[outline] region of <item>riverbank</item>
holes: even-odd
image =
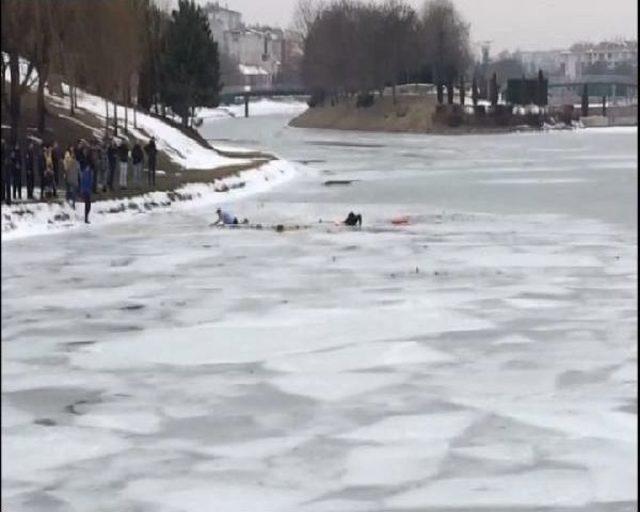
[[[287,181],[295,175],[295,167],[286,161],[272,160],[244,170],[219,169],[217,177],[210,176],[206,179],[185,182],[174,188],[145,192],[130,192],[126,195],[119,194],[93,202],[90,218],[91,223],[100,225],[114,222],[135,221],[134,217],[155,211],[166,211],[218,204],[256,193],[262,192]],[[74,210],[67,202],[58,200],[49,202],[27,202],[8,205],[3,204],[0,211],[2,235],[3,241],[35,235],[57,232],[68,229],[84,227],[83,203],[78,201]]]
[[[571,129],[576,126],[580,126],[580,117],[575,110],[567,114],[560,108],[556,108],[544,114],[525,112],[513,113],[510,107],[499,104],[497,112],[489,112],[487,106],[481,106],[475,113],[470,105],[463,107],[459,105],[438,105],[435,96],[421,95],[398,95],[395,102],[391,96],[375,97],[373,104],[367,108],[357,107],[355,98],[345,100],[332,105],[326,103],[306,110],[288,123],[291,127],[375,132],[402,133],[426,133],[436,135],[475,134],[495,134],[530,131]],[[637,126],[637,105],[635,115],[617,112],[613,106],[608,116],[601,119],[597,114],[584,118],[584,127],[603,126]]]
[[[356,108],[354,99],[345,100],[333,105],[328,104],[308,109],[304,112],[290,121],[289,125],[293,127],[367,131],[394,132],[410,132],[421,133],[433,131],[434,127],[432,120],[432,116],[435,111],[436,103],[435,99],[427,96],[398,96],[396,104],[391,97],[384,96],[380,98],[376,98],[373,105],[367,108]]]

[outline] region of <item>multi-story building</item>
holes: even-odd
[[[624,63],[637,67],[637,41],[626,41],[622,42],[603,42],[596,44],[577,44],[572,46],[569,50],[562,52],[561,61],[561,66],[564,76],[569,79],[576,79],[589,72],[590,68],[597,64],[614,71],[617,65]]]
[[[246,26],[242,21],[242,15],[238,12],[221,6],[217,2],[208,4],[203,8],[207,14],[214,39],[218,42],[220,52],[226,54],[238,64],[238,76],[243,83],[226,85],[234,86],[271,87],[283,65],[295,55],[297,39],[293,35],[278,28],[263,26]]]
[[[585,75],[590,74],[594,64],[599,64],[604,70],[609,69],[613,72],[618,64],[626,63],[637,67],[637,41],[627,41],[623,42],[603,42],[595,44],[579,43],[566,50],[532,51],[526,51],[518,52],[526,74],[534,74],[540,69],[548,75],[562,77],[568,80],[576,80]]]

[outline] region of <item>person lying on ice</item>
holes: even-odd
[[[229,225],[238,224],[237,218],[233,216],[230,212],[222,210],[221,208],[217,208],[216,212],[218,216],[218,218],[214,224],[215,225],[221,225],[219,224]]]
[[[362,224],[362,216],[359,214],[354,214],[354,212],[350,212],[347,217],[343,222],[345,225],[350,226],[357,226],[355,225],[361,226]]]
[[[217,208],[216,212],[219,218],[212,225],[238,225],[239,223],[238,218],[234,216],[230,212],[222,210],[221,208]],[[245,218],[242,222],[243,226],[249,224],[249,220]]]

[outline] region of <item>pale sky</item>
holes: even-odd
[[[452,0],[471,26],[471,40],[477,42],[487,40],[493,41],[491,48],[492,55],[506,49],[537,50],[567,47],[578,41],[597,41],[621,36],[630,39],[637,39],[637,23],[638,9],[636,0]],[[259,23],[287,27],[290,23],[297,0],[221,0],[220,4],[242,13],[245,23]],[[407,0],[415,8],[421,8],[424,0]],[[203,4],[208,0],[197,0]]]

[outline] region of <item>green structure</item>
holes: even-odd
[[[518,79],[509,79],[507,83],[506,98],[508,103],[516,105],[525,105],[534,104],[540,106],[546,106],[548,103],[548,80],[540,76],[533,79],[520,78]]]

